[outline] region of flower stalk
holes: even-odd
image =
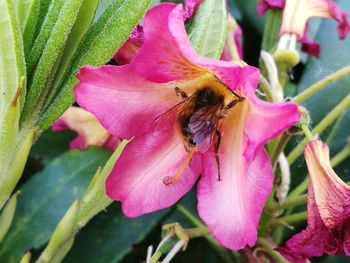
[[[288,261],[276,251],[275,252],[274,248],[270,242],[264,238],[259,238],[257,242],[265,251],[268,254],[277,262],[280,263],[288,263]]]
[[[296,96],[294,97],[293,101],[297,103],[299,103],[303,102],[311,96],[336,81],[350,74],[350,66],[347,66],[335,72],[328,75],[321,80],[315,83]]]
[[[322,132],[337,118],[341,115],[343,111],[347,109],[350,105],[350,95],[348,95],[335,107],[334,107],[332,111],[327,114],[325,118],[318,123],[312,131],[313,134],[318,134]],[[288,156],[287,158],[290,165],[294,163],[294,162],[300,155],[303,152],[305,144],[307,143],[309,139],[308,138],[304,138],[293,150]],[[307,135],[310,137],[310,134]]]

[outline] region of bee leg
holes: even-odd
[[[175,92],[177,96],[181,96],[182,99],[184,99],[188,98],[188,96],[186,92],[182,91],[179,87],[175,87]]]
[[[217,139],[215,143],[214,144],[215,157],[217,166],[218,174],[218,179],[216,180],[221,181],[220,166],[220,161],[218,153],[221,141],[221,134],[217,129],[216,131],[216,137]]]

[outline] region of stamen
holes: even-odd
[[[195,153],[195,148],[192,148],[188,154],[183,161],[181,165],[178,170],[174,176],[168,176],[164,177],[163,182],[166,186],[170,185],[178,181],[181,177],[184,171],[189,164],[192,158],[194,153]]]

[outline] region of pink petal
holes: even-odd
[[[145,16],[143,21],[145,42],[139,52],[134,59],[135,68],[140,75],[154,82],[165,82],[173,80],[191,79],[195,78],[206,70],[192,63],[184,56],[179,46],[177,41],[171,33],[169,28],[170,24],[170,15],[174,12],[179,15],[177,23],[181,23],[177,26],[184,27],[182,9],[182,5],[177,6],[169,3],[165,3],[156,6],[149,10]],[[194,53],[185,31],[183,36],[188,42],[188,48]]]
[[[184,20],[185,21],[191,19],[193,17],[199,6],[202,2],[204,0],[185,0],[184,3],[185,5],[183,14]]]
[[[262,16],[268,9],[272,8],[279,9],[283,9],[285,4],[285,0],[258,0],[257,7],[257,12],[259,16]]]
[[[134,217],[168,207],[177,202],[184,194],[188,192],[195,183],[200,173],[200,159],[198,155],[193,156],[190,165],[187,167],[178,181],[169,185],[165,185],[163,181],[166,176],[172,176],[176,174],[188,153],[184,148],[183,143],[173,128],[165,130],[163,129],[158,129],[148,134],[137,137],[128,144],[113,169],[106,182],[106,187],[107,195],[112,199],[121,201],[124,214],[129,217]]]
[[[70,107],[52,126],[52,130],[57,131],[68,129],[75,131],[78,135],[75,139],[70,142],[70,148],[84,150],[90,145],[101,146],[105,147],[109,149],[114,150],[118,145],[120,141],[118,137],[112,136],[108,131],[103,128],[94,115],[78,107]],[[113,144],[109,143],[113,140]]]
[[[246,148],[247,139],[244,132],[244,123],[248,106],[246,101],[241,105],[236,105],[232,112],[226,118],[223,124],[222,131],[222,139],[219,149],[220,171],[221,181],[218,181],[218,169],[213,152],[207,152],[203,158],[203,174],[198,185],[198,210],[200,216],[209,228],[214,237],[224,246],[233,250],[238,250],[243,248],[247,245],[254,246],[257,236],[257,228],[260,215],[266,201],[270,193],[272,186],[272,168],[267,155],[262,147],[260,148],[253,159],[248,161],[243,154]]]
[[[295,235],[286,242],[285,248],[277,248],[276,250],[280,252],[284,257],[292,262],[299,263],[304,263],[308,258],[313,257],[317,257],[321,256],[325,253],[332,254],[336,254],[338,249],[335,240],[330,239],[330,234],[321,219],[315,200],[314,193],[311,186],[309,184],[308,197],[308,224],[306,229]]]
[[[144,41],[143,29],[141,25],[137,25],[132,32],[128,39],[118,50],[113,57],[113,58],[118,65],[122,65],[129,64],[137,53],[141,47]]]
[[[244,153],[247,159],[251,159],[255,152],[265,144],[269,140],[277,136],[295,124],[301,117],[296,104],[287,102],[283,103],[271,103],[263,101],[254,96],[252,96],[248,99],[250,104],[250,108],[246,118],[245,127],[245,132],[248,138],[247,147]]]
[[[165,85],[153,83],[141,78],[135,73],[131,64],[123,66],[106,66],[96,67],[86,66],[81,69],[78,75],[80,82],[74,89],[76,99],[80,106],[88,111],[92,112],[106,129],[116,136],[128,139],[148,132],[154,120],[181,100],[175,93],[174,88],[171,84]]]
[[[342,226],[345,222],[350,221],[350,187],[341,180],[336,174],[332,168],[329,157],[329,149],[327,145],[319,140],[315,140],[305,145],[305,158],[314,192],[316,201],[320,215],[327,228],[331,229]]]
[[[300,39],[304,32],[307,21],[312,17],[331,18],[335,19],[338,23],[338,29],[339,37],[343,39],[350,30],[350,27],[347,21],[347,14],[340,9],[332,0],[305,0],[301,1],[291,0],[286,0],[285,6],[283,12],[281,31],[281,34],[289,33],[292,34],[296,34]]]
[[[306,27],[304,33],[302,37],[297,40],[301,43],[302,43],[302,51],[307,53],[318,58],[320,54],[320,45],[316,42],[309,40],[307,36],[307,30],[308,26],[306,24]]]

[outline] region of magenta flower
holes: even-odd
[[[281,37],[286,36],[286,37],[295,36],[298,41],[302,43],[302,50],[314,56],[318,57],[320,52],[320,48],[318,43],[311,41],[307,38],[307,22],[309,18],[314,17],[328,18],[336,20],[338,23],[338,33],[340,39],[344,39],[350,30],[350,27],[347,21],[347,14],[340,9],[332,0],[259,0],[257,8],[258,10],[258,14],[261,15],[269,8],[274,8],[283,9],[282,23],[280,33]]]
[[[306,145],[304,153],[309,173],[308,202],[308,219],[307,228],[294,236],[286,242],[286,247],[277,249],[284,257],[293,262],[304,262],[311,257],[319,257],[325,253],[329,255],[342,254],[350,255],[350,187],[341,180],[332,169],[329,158],[329,150],[328,146],[319,140],[315,140]]]
[[[69,144],[70,148],[75,149],[86,150],[90,146],[100,146],[112,150],[116,149],[120,142],[119,138],[112,135],[107,130],[103,128],[97,119],[94,115],[78,107],[69,107],[66,111],[52,126],[52,131],[59,131],[69,129],[76,132],[79,135],[73,140]]]
[[[196,55],[186,34],[183,19],[182,6],[173,4],[161,4],[148,11],[143,21],[145,42],[130,64],[122,66],[83,67],[78,74],[80,82],[75,88],[74,92],[79,105],[97,116],[104,127],[116,136],[132,140],[126,147],[114,167],[106,182],[107,195],[115,200],[121,201],[124,214],[130,218],[171,206],[190,190],[201,175],[198,185],[198,210],[200,215],[218,241],[225,247],[236,250],[248,245],[253,247],[257,236],[257,226],[262,209],[272,187],[272,169],[264,147],[265,143],[295,123],[299,118],[297,107],[294,103],[271,104],[260,100],[254,95],[259,77],[259,69],[249,66],[240,66],[229,62],[209,59]]]
[[[130,63],[142,45],[144,41],[143,28],[141,25],[137,25],[131,34],[128,39],[117,51],[113,57],[114,61],[119,65],[124,65]],[[185,22],[193,18],[197,10],[202,2],[202,0],[184,0],[184,5],[183,18]],[[235,42],[236,40],[236,34],[235,36]]]

